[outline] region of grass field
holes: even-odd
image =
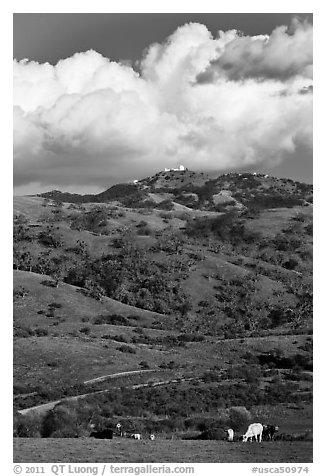
[[[186,463],[301,463],[312,463],[312,442],[264,442],[260,444],[256,443],[232,443],[217,441],[154,440],[154,442],[145,440],[140,441],[125,439],[104,440],[84,439],[44,439],[20,438],[14,440],[14,462],[34,463],[41,462],[72,463],[91,462],[95,463],[110,462],[149,463],[153,462]]]

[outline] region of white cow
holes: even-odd
[[[250,438],[252,442],[252,439],[254,436],[257,442],[259,438],[259,442],[263,441],[262,440],[263,425],[260,423],[252,423],[254,424],[250,424],[248,428],[246,433],[243,436],[243,441],[245,442]]]
[[[155,435],[154,434],[150,434],[149,437],[150,440],[153,441],[155,440]]]
[[[224,431],[227,433],[228,433],[228,435],[227,440],[229,441],[233,441],[234,437],[234,430],[232,429],[228,429]]]
[[[131,438],[139,440],[141,439],[141,434],[134,433],[136,434],[131,434]]]

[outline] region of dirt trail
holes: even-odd
[[[84,398],[90,395],[93,395],[107,392],[110,390],[99,390],[101,391],[96,391],[78,395],[64,398],[62,399],[35,406],[18,411],[19,414],[25,415],[32,411],[37,413],[42,414],[54,408],[54,406],[61,402],[66,401],[71,401],[76,400],[80,398]],[[86,385],[92,384],[97,382],[104,381],[107,379],[111,379],[116,378],[133,375],[140,374],[140,375],[147,372],[156,372],[159,370],[153,369],[145,369],[141,370],[135,370],[116,373],[102,376],[89,380],[82,382]],[[146,386],[149,384],[140,384]],[[139,388],[137,385],[135,388]]]
[[[64,398],[63,399],[54,401],[17,411],[22,415],[25,415],[31,412],[37,413],[39,415],[43,414],[51,410],[58,404],[64,402],[75,401],[79,399],[85,398],[91,395],[96,395],[106,393],[110,391],[110,389],[104,389],[106,390],[101,390],[78,395]],[[127,386],[132,389],[136,389],[144,387],[153,387],[167,385],[175,383],[180,383],[186,381],[196,380],[196,377],[192,377],[188,378],[184,378],[174,379],[162,381],[148,383],[138,384]],[[126,372],[126,374],[130,374],[130,372]]]
[[[77,400],[92,395],[100,394],[109,392],[111,390],[107,389],[87,393],[69,397],[24,409],[18,411],[19,414],[25,415],[32,411],[38,414],[42,414],[54,408],[58,403]],[[158,372],[158,369],[145,369],[141,370],[137,370],[121,372],[102,376],[82,382],[87,385],[113,378],[118,378],[131,375],[142,374],[148,372]],[[196,380],[199,377],[191,377],[189,378],[180,378],[155,382],[146,383],[140,384],[130,385],[129,388],[135,389],[144,387],[168,385],[174,383],[178,383],[186,381]],[[250,337],[245,339],[258,340],[266,340],[276,336],[268,336],[264,337]],[[217,340],[214,342],[239,341],[243,340],[240,338],[232,338],[234,339],[222,340]],[[294,338],[295,334],[290,336]]]
[[[157,370],[155,369],[145,369],[143,370],[137,370],[121,372],[102,376],[89,380],[82,382],[86,385],[88,385],[97,382],[103,381],[107,379],[122,377],[130,375],[140,374],[140,375],[147,372],[157,372]]]

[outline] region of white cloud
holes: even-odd
[[[311,144],[312,131],[311,58],[311,25],[295,23],[291,35],[281,26],[268,37],[243,38],[234,30],[220,34],[215,39],[203,24],[188,24],[179,28],[163,43],[150,46],[140,63],[140,74],[129,65],[113,62],[94,51],[88,51],[60,61],[55,66],[26,61],[14,62],[14,172],[16,185],[32,183],[55,184],[59,187],[89,185],[105,186],[114,179],[121,180],[145,175],[181,163],[192,169],[218,170],[262,162],[277,163],[286,153],[295,152],[296,143]],[[232,59],[232,67],[227,70],[224,65]]]
[[[290,28],[279,26],[270,35],[246,36],[235,30],[226,33],[220,32],[219,42],[220,46],[219,55],[199,77],[200,82],[211,82],[215,76],[224,76],[230,79],[237,80],[250,77],[284,79],[298,75],[312,79],[313,47],[313,28],[311,24],[293,19]]]

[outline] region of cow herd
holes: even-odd
[[[250,441],[251,443],[254,440],[258,442],[272,440],[274,439],[274,435],[279,430],[278,426],[262,424],[260,423],[253,423],[248,426],[246,433],[240,437],[236,438],[234,430],[230,428],[223,431],[227,432],[227,440],[231,442],[240,440],[244,442]],[[92,431],[89,436],[98,439],[112,439],[114,433],[113,429],[105,429],[100,431]],[[120,432],[120,436],[125,436],[137,440],[141,440],[143,436],[139,433],[133,433],[129,434]],[[151,441],[155,440],[155,434],[149,434],[148,437]]]
[[[263,440],[268,441],[268,440],[272,441],[276,432],[279,430],[278,426],[262,424],[260,423],[253,423],[248,426],[246,433],[240,438],[244,442],[250,441],[251,443],[255,438],[255,441],[260,442]],[[229,435],[227,437],[228,441],[235,441],[234,431],[232,429],[228,429],[224,431]]]
[[[103,429],[105,430],[96,431],[92,431],[89,436],[90,437],[98,439],[113,439],[114,431],[113,429]],[[129,438],[136,439],[134,440],[139,440],[143,439],[141,434],[139,433],[130,433],[132,434],[124,433],[120,433],[119,436],[123,436]],[[147,437],[152,441],[156,440],[155,439],[155,434],[151,434]]]

